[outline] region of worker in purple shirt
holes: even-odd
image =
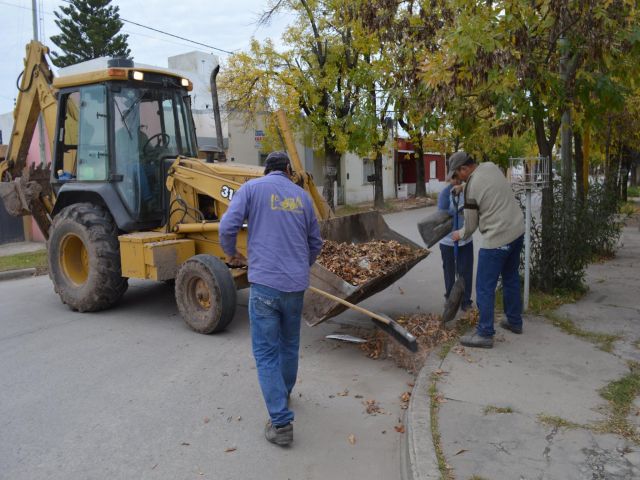
[[[291,180],[293,172],[286,152],[272,152],[266,159],[265,176],[245,183],[235,194],[220,223],[219,239],[230,265],[246,264],[246,260],[236,249],[236,236],[246,219],[248,226],[248,279],[250,283],[249,310],[252,345],[260,385],[270,418],[265,429],[266,440],[279,445],[287,445],[292,442],[294,413],[289,409],[288,400],[296,381],[298,365],[301,316],[304,292],[309,285],[309,272],[323,246],[318,224],[311,200],[307,193]]]

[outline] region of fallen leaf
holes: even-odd
[[[342,396],[348,396],[349,394],[349,390],[347,389],[346,388],[343,392],[337,393],[337,395]]]
[[[236,419],[237,421],[241,421],[242,419],[241,415],[240,417],[239,415]]]
[[[184,446],[190,446],[190,443],[184,442],[182,442],[181,445]]]
[[[350,434],[348,437],[348,440],[351,445],[355,445],[356,441],[356,438],[354,434]]]
[[[380,407],[375,400],[371,399],[373,400],[367,400],[361,403],[366,406],[366,413],[372,415],[379,413],[384,413],[384,412]]]
[[[409,401],[411,397],[411,392],[407,391],[408,392],[403,393],[400,398],[402,402],[409,402]]]
[[[210,418],[208,417],[204,417],[203,421],[206,425],[207,424],[210,422]]]
[[[400,425],[397,425],[393,428],[399,433],[403,433],[405,432],[405,428],[403,424],[398,424]]]
[[[362,399],[363,397],[364,396],[358,394],[353,397],[357,399]]]
[[[462,449],[460,450],[456,453],[453,455],[455,456],[459,455],[468,451],[467,449]]]
[[[237,450],[237,447],[229,447],[225,449],[224,452],[227,453],[233,452]]]

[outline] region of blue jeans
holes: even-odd
[[[253,353],[256,363],[259,383],[272,424],[276,426],[283,426],[294,420],[294,413],[288,409],[288,396],[294,387],[297,375],[300,337],[300,328],[304,291],[294,292],[285,292],[255,283],[250,286],[249,312]]]
[[[516,327],[522,327],[522,301],[520,293],[520,283],[519,272],[520,254],[525,237],[521,236],[512,242],[499,248],[491,249],[480,248],[479,252],[478,265],[476,277],[476,300],[480,315],[476,333],[483,337],[491,337],[495,334],[494,323],[495,292],[499,276],[502,276],[504,311],[510,324]]]
[[[473,272],[474,258],[473,243],[470,242],[458,248],[458,258],[457,265],[454,258],[454,247],[446,245],[440,244],[444,275],[445,285],[445,298],[448,298],[455,281],[455,271],[457,266],[457,272],[464,279],[465,285],[465,291],[462,303],[462,309],[466,309],[472,305],[471,294],[473,286]]]

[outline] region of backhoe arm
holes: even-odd
[[[53,75],[46,59],[48,48],[35,40],[27,45],[23,72],[19,78],[18,95],[14,112],[14,121],[6,157],[0,164],[0,195],[8,212],[14,216],[25,215],[33,215],[42,233],[47,237],[50,224],[49,214],[54,202],[50,181],[49,167],[44,165],[26,170],[28,152],[33,137],[39,114],[42,113],[51,151],[55,136],[57,101],[52,85]]]

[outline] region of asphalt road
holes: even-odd
[[[286,450],[267,443],[262,434],[267,415],[259,389],[249,343],[246,292],[240,292],[235,319],[223,334],[207,336],[191,332],[179,317],[171,288],[159,283],[133,281],[122,302],[108,311],[89,314],[73,313],[60,303],[47,276],[0,282],[0,479],[256,479],[399,479],[400,434],[394,429],[402,415],[399,396],[410,388],[412,377],[391,362],[370,360],[355,346],[324,339],[328,333],[350,331],[354,325],[369,327],[370,322],[360,315],[348,312],[315,328],[303,327],[299,381],[291,400],[296,415],[294,444]],[[417,311],[439,311],[442,305],[442,273],[437,250],[405,277],[364,304],[392,315]],[[387,216],[391,226],[417,240],[416,222],[432,209],[421,209]],[[364,400],[375,400],[384,411],[372,416],[365,412]]]

